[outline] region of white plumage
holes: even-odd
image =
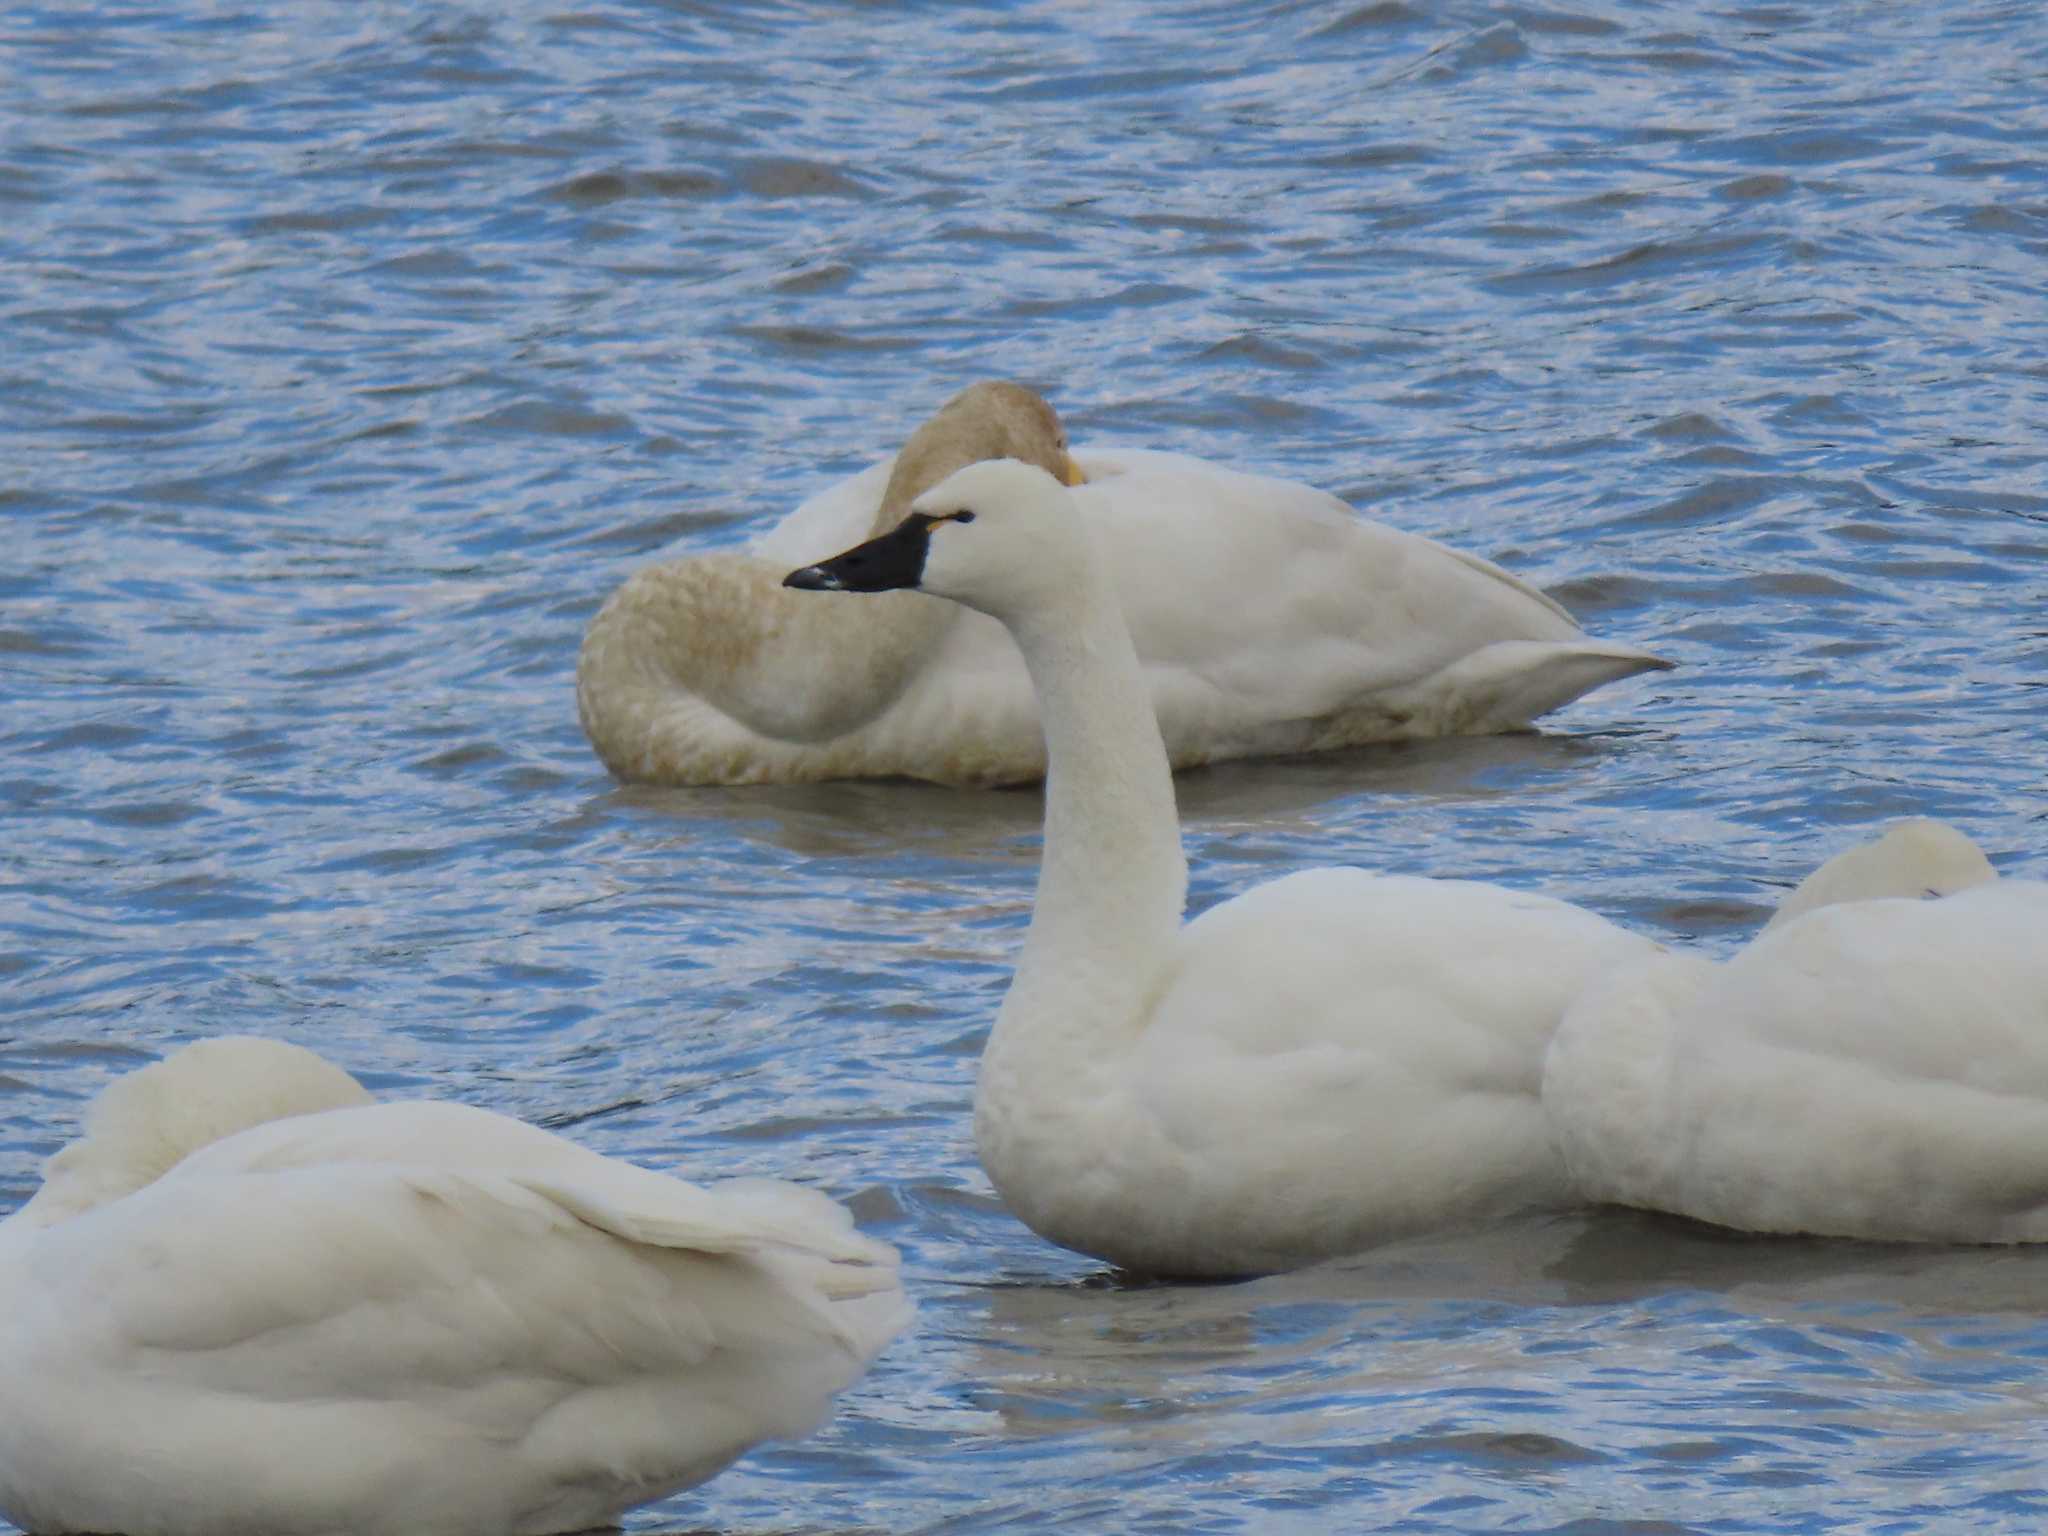
[[[508,1117],[450,1103],[374,1103],[348,1075],[294,1046],[228,1037],[201,1043],[113,1084],[93,1109],[86,1137],[53,1158],[41,1193],[0,1227],[0,1512],[35,1533],[120,1531],[132,1536],[461,1536],[578,1531],[713,1474],[758,1440],[807,1433],[906,1320],[893,1251],[856,1233],[844,1210],[817,1193],[765,1180],[701,1187],[607,1158]]]
[[[1939,823],[1912,822],[1831,861],[1801,885],[1766,931],[1724,964],[1673,955],[1619,968],[1595,983],[1569,1011],[1546,1060],[1544,1100],[1562,1154],[1587,1198],[1668,1211],[1748,1231],[1949,1242],[2048,1241],[2048,883],[1997,878],[1974,844]]]
[[[1049,754],[1042,872],[1030,932],[982,1062],[975,1118],[982,1162],[1009,1205],[1042,1236],[1137,1271],[1236,1276],[1290,1267],[1403,1235],[1569,1198],[1538,1104],[1542,1052],[1566,1004],[1595,972],[1657,948],[1565,903],[1489,885],[1320,869],[1277,880],[1181,924],[1186,875],[1168,760],[1083,491],[1067,491],[1038,469],[1003,461],[957,472],[915,504],[930,519],[788,578],[794,586],[871,591],[905,576],[1003,622],[1014,635],[1042,703]],[[871,599],[809,598],[854,609]]]
[[[914,497],[956,467],[1011,455],[1073,480],[1141,659],[1145,687],[1175,768],[1246,756],[1313,751],[1370,741],[1513,729],[1601,684],[1668,664],[1634,647],[1589,639],[1556,602],[1490,563],[1362,517],[1339,499],[1301,484],[1225,469],[1185,455],[1137,450],[1081,450],[1070,458],[1052,408],[1019,386],[981,385],[964,392],[915,435],[903,453],[813,497],[747,551],[694,556],[638,571],[593,620],[578,667],[581,720],[602,758],[623,777],[661,782],[748,782],[898,775],[966,785],[1032,780],[1045,771],[1039,711],[1017,648],[995,620],[908,592],[875,601],[860,615],[794,598],[779,587],[784,571],[897,525]]]

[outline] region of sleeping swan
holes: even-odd
[[[608,1526],[619,1512],[710,1477],[758,1440],[807,1433],[906,1320],[893,1250],[857,1234],[844,1210],[818,1193],[766,1180],[701,1187],[607,1158],[508,1117],[446,1102],[375,1103],[349,1075],[298,1046],[230,1036],[193,1045],[111,1084],[90,1109],[85,1136],[50,1159],[40,1193],[0,1225],[0,1514],[35,1533],[117,1532],[138,1536],[524,1536]]]
[[[1748,1231],[1901,1241],[2048,1242],[2048,883],[2000,878],[1967,837],[1939,823],[1917,821],[1831,860],[1797,889],[1765,932],[1723,964],[1673,954],[1617,969],[1571,1007],[1547,1055],[1543,1094],[1561,1152],[1586,1198],[1662,1210]]]
[[[1339,499],[1291,482],[1229,471],[1183,455],[1130,450],[1069,452],[1052,406],[1022,385],[983,382],[965,389],[914,434],[899,455],[819,494],[748,550],[703,553],[636,572],[591,622],[578,663],[579,717],[599,756],[621,779],[703,785],[897,775],[967,786],[1037,780],[1045,770],[1044,744],[1031,686],[1012,642],[993,619],[912,593],[894,594],[861,610],[800,600],[779,586],[784,571],[898,525],[916,496],[970,462],[1013,456],[1081,486],[1075,500],[1095,530],[1141,659],[1146,689],[1175,768],[1244,756],[1305,752],[1378,740],[1511,730],[1601,684],[1668,664],[1634,647],[1590,640],[1555,601],[1489,563],[1361,517]]]
[[[1316,869],[1269,883],[1182,924],[1186,874],[1170,769],[1139,662],[1084,499],[1035,467],[1003,461],[967,467],[924,495],[898,530],[787,578],[797,589],[866,592],[913,588],[972,606],[1010,629],[1041,700],[1049,756],[1042,872],[1025,947],[981,1062],[975,1127],[983,1165],[1013,1211],[1050,1240],[1145,1274],[1235,1276],[1290,1268],[1402,1235],[1568,1198],[1537,1101],[1542,1052],[1568,1001],[1598,969],[1656,952],[1655,945],[1560,901],[1480,883]]]

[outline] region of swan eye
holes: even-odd
[[[963,510],[954,514],[951,520],[963,524],[975,521],[976,514],[970,510]]]

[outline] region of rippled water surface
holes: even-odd
[[[1037,798],[888,784],[726,792],[618,788],[583,745],[569,687],[581,626],[623,574],[664,546],[732,542],[884,450],[961,382],[996,374],[1040,381],[1077,433],[1183,449],[1328,485],[1378,516],[1498,558],[1680,670],[1596,693],[1530,735],[1229,767],[1183,781],[1197,904],[1310,861],[1499,878],[1568,895],[1655,934],[1730,945],[1783,886],[1868,824],[1914,812],[1957,820],[2008,869],[2048,869],[2048,40],[2036,5],[1201,4],[273,5],[19,7],[0,19],[0,797],[0,1210],[19,1203],[98,1085],[183,1039],[249,1029],[315,1044],[384,1092],[441,1094],[537,1118],[605,1151],[698,1170],[789,1174],[840,1195],[907,1253],[921,1319],[817,1439],[764,1452],[632,1527],[728,1531],[2041,1531],[2048,1516],[2048,1255],[1753,1242],[1612,1214],[1522,1223],[1245,1286],[1128,1289],[1030,1236],[994,1202],[967,1140],[972,1069],[1032,895]]]

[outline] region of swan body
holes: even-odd
[[[1182,923],[1186,877],[1167,751],[1085,498],[1033,467],[1002,461],[964,468],[921,498],[900,530],[788,578],[796,587],[871,592],[909,586],[967,603],[1009,627],[1042,703],[1049,757],[1042,873],[1025,948],[985,1051],[976,1096],[976,1133],[983,1166],[1017,1215],[1050,1240],[1147,1274],[1234,1276],[1290,1268],[1388,1239],[1568,1197],[1537,1100],[1543,1049],[1568,1001],[1593,973],[1657,948],[1565,903],[1488,885],[1319,868],[1274,881]]]
[[[1724,963],[1669,955],[1621,967],[1595,981],[1567,1013],[1546,1058],[1543,1095],[1561,1154],[1587,1199],[1665,1210],[1740,1230],[1895,1241],[2048,1242],[2048,883],[1997,878],[1974,844],[1940,823],[1914,822],[1832,861],[1803,884],[1764,933]]]
[[[817,1193],[765,1180],[701,1187],[604,1157],[513,1119],[453,1103],[376,1103],[346,1074],[297,1047],[233,1036],[192,1046],[111,1086],[94,1107],[85,1138],[52,1158],[41,1192],[0,1226],[0,1511],[27,1530],[161,1536],[452,1536],[579,1531],[714,1474],[757,1440],[806,1433],[906,1320],[893,1251],[856,1233],[844,1210]]]
[[[1555,601],[1490,563],[1362,517],[1339,499],[1297,483],[1229,470],[1183,454],[1089,449],[1070,455],[1052,408],[1017,385],[977,385],[956,398],[893,459],[824,491],[745,551],[698,555],[636,572],[593,619],[578,664],[578,705],[586,732],[610,769],[627,780],[727,784],[898,775],[969,786],[1037,780],[1046,766],[1038,707],[1017,647],[995,619],[907,591],[878,600],[865,615],[794,598],[780,586],[785,571],[898,525],[917,493],[973,461],[1014,456],[1073,482],[1137,645],[1147,692],[1175,768],[1246,756],[1307,752],[1373,741],[1514,729],[1604,683],[1669,664],[1633,647],[1589,639]]]

